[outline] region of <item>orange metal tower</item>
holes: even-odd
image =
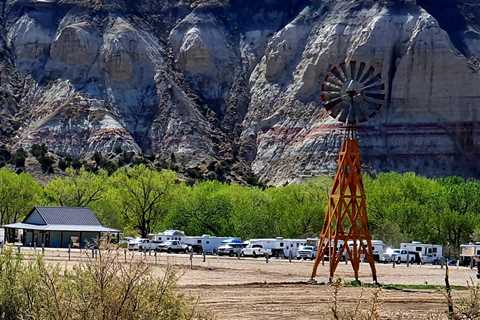
[[[338,166],[329,198],[323,227],[318,244],[316,258],[311,276],[312,280],[316,277],[319,264],[327,257],[329,262],[329,282],[333,281],[334,274],[339,263],[343,258],[351,260],[355,278],[358,282],[360,263],[364,258],[369,264],[372,272],[373,280],[377,284],[376,268],[373,255],[372,240],[368,227],[366,197],[361,172],[361,161],[359,145],[355,136],[356,124],[369,120],[380,108],[384,99],[384,86],[381,82],[381,75],[376,73],[372,66],[367,71],[365,63],[358,65],[353,61],[347,64],[343,63],[338,67],[334,67],[326,77],[322,86],[324,106],[331,116],[347,125],[345,138],[342,144],[338,159]]]

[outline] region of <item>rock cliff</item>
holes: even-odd
[[[161,166],[172,167],[190,176],[242,181],[253,175],[265,183],[282,184],[333,171],[342,131],[341,126],[324,113],[320,99],[321,82],[331,66],[346,60],[364,61],[382,72],[387,94],[383,108],[375,118],[360,127],[358,133],[367,170],[414,171],[427,175],[449,175],[480,176],[480,167],[475,161],[480,154],[480,5],[474,0],[227,0],[223,1],[151,0],[4,0],[0,5],[0,142],[12,150],[44,143],[57,155],[86,159],[98,152],[110,158],[120,151],[143,155]]]

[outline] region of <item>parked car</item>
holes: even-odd
[[[154,240],[147,239],[147,240],[140,243],[139,242],[138,249],[139,251],[143,251],[158,250],[159,247],[162,243],[162,241]]]
[[[190,248],[189,246],[182,243],[178,240],[169,240],[159,244],[156,250],[161,252],[165,252],[172,253],[172,252],[179,253],[184,253],[188,252]]]
[[[240,255],[243,247],[244,247],[244,245],[240,243],[227,243],[217,248],[217,255],[221,256],[225,255],[234,256]]]
[[[258,244],[252,244],[254,245],[249,245],[241,250],[240,256],[249,256],[256,257],[268,255],[270,256],[271,254],[271,250],[269,249],[265,249],[262,245]]]
[[[307,259],[313,260],[315,258],[316,252],[314,247],[312,246],[300,246],[300,247],[297,252],[296,258],[299,260],[302,259],[306,260]]]

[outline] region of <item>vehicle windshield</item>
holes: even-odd
[[[252,245],[252,248],[261,248],[264,246],[260,245]]]

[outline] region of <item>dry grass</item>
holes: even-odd
[[[138,261],[118,262],[119,256],[114,249],[108,248],[95,258],[90,258],[70,269],[45,264],[41,258],[27,263],[7,249],[0,257],[0,319],[11,320],[23,319],[40,320],[80,319],[99,320],[176,320],[211,319],[210,315],[197,310],[196,303],[177,293],[176,284],[178,277],[172,267],[166,265],[163,277],[159,278],[152,275],[150,265]]]

